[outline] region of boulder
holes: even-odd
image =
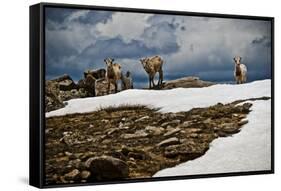
[[[59,87],[59,90],[66,91],[68,91],[76,88],[77,87],[75,83],[69,75],[65,74],[63,75],[58,77],[50,81],[55,82],[57,82]]]
[[[186,77],[174,80],[171,80],[164,83],[162,89],[170,89],[182,87],[183,88],[196,88],[207,87],[215,84],[213,82],[203,81],[198,78],[199,77],[189,76],[191,77]]]
[[[69,75],[65,74],[64,75],[57,77],[50,81],[56,82],[60,82],[66,80],[72,80],[72,79]]]
[[[59,96],[59,86],[57,82],[51,81],[46,81],[45,86],[45,111],[47,112],[61,108],[65,106],[62,99]]]
[[[68,91],[76,88],[76,85],[72,79],[70,80],[67,79],[67,80],[62,81],[58,82],[59,86],[59,89],[63,91]]]
[[[92,76],[96,79],[100,79],[105,78],[106,74],[106,70],[104,69],[100,69],[96,70],[86,70],[84,73],[84,78],[88,77],[86,76],[90,74]]]
[[[121,179],[128,178],[129,174],[129,169],[127,164],[123,161],[119,159],[109,156],[102,156],[100,157],[94,157],[90,158],[86,161],[86,165],[89,169],[91,173],[91,178],[95,179],[96,180],[104,180]]]
[[[107,94],[108,85],[108,81],[105,79],[98,79],[100,80],[96,80],[95,89],[95,94],[96,96],[100,96],[107,95],[108,93]],[[109,94],[110,94],[115,93],[115,88],[113,84],[110,84],[110,89]]]
[[[80,98],[87,97],[88,95],[85,89],[81,88],[79,89],[73,89],[69,91],[60,91],[59,96],[62,99],[60,100],[66,101],[71,99]]]
[[[85,89],[87,93],[87,97],[88,96],[90,97],[95,96],[95,88],[96,78],[95,78],[91,75],[87,75],[85,79],[84,80],[84,89]]]

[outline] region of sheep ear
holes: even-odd
[[[235,57],[233,59],[235,62]]]
[[[240,62],[242,59],[242,57],[240,57]]]

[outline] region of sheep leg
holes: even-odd
[[[160,70],[159,73],[159,77],[157,85],[159,86],[160,85],[161,77]]]
[[[153,85],[154,88],[155,86],[154,79],[154,75],[153,75],[151,80]]]
[[[243,78],[243,82],[246,83],[247,79],[247,76],[244,76]]]
[[[163,73],[162,68],[159,72],[159,77],[158,86],[163,83]]]
[[[239,84],[239,77],[237,76],[235,76],[236,84]]]
[[[117,93],[118,89],[118,85],[116,80],[114,84],[115,88],[115,93]]]
[[[151,89],[151,76],[149,74],[149,89]]]

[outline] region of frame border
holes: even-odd
[[[30,126],[30,185],[31,185],[41,188],[50,188],[82,186],[96,185],[115,184],[125,183],[148,182],[160,181],[179,180],[203,178],[215,178],[220,177],[241,176],[250,175],[273,174],[275,166],[274,153],[275,149],[274,142],[275,110],[274,105],[275,101],[274,90],[274,25],[274,17],[256,16],[211,13],[189,12],[183,11],[161,10],[151,9],[129,8],[86,5],[64,4],[56,3],[40,3],[30,7],[30,12],[33,6],[39,8],[40,16],[39,21],[39,30],[37,31],[39,36],[39,50],[32,54],[33,49],[32,48],[32,22],[30,22],[30,66],[34,67],[35,63],[32,63],[32,58],[36,56],[39,61],[39,71],[31,68],[30,69]],[[239,19],[258,20],[271,21],[271,170],[238,172],[232,172],[208,174],[189,175],[179,176],[154,177],[148,178],[139,178],[111,181],[104,181],[85,183],[58,184],[52,185],[46,185],[45,182],[45,143],[44,145],[45,137],[45,105],[44,101],[45,89],[45,8],[49,7],[55,8],[74,9],[100,10],[107,11],[129,12],[138,13],[150,13],[155,14],[176,15],[189,16],[208,17],[230,19]],[[35,107],[40,110],[39,128],[40,126],[39,134],[33,132],[36,127],[32,127],[34,118],[35,117],[33,113]],[[38,81],[39,81],[39,89],[33,88],[32,90],[34,75],[37,71],[40,73]],[[38,96],[39,100],[38,107],[34,102],[32,96]],[[39,148],[34,149],[31,144],[39,143]],[[34,142],[35,137],[35,136],[39,136]],[[39,159],[40,161],[34,161],[34,159]],[[33,176],[37,173],[39,177]],[[35,178],[39,178],[39,180],[34,181]]]

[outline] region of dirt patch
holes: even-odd
[[[245,119],[250,110],[252,103],[241,103],[247,100],[239,100],[228,104],[223,104],[219,103],[213,106],[204,108],[194,108],[187,112],[169,113],[161,113],[156,109],[152,109],[142,106],[127,106],[106,108],[95,112],[80,114],[72,114],[63,116],[46,118],[46,123],[45,138],[46,142],[45,147],[45,159],[46,184],[92,182],[103,180],[116,180],[132,178],[146,178],[150,177],[158,171],[201,156],[208,150],[211,142],[218,137],[230,136],[239,132],[242,127],[249,122]],[[250,101],[271,99],[267,97],[249,99]]]

